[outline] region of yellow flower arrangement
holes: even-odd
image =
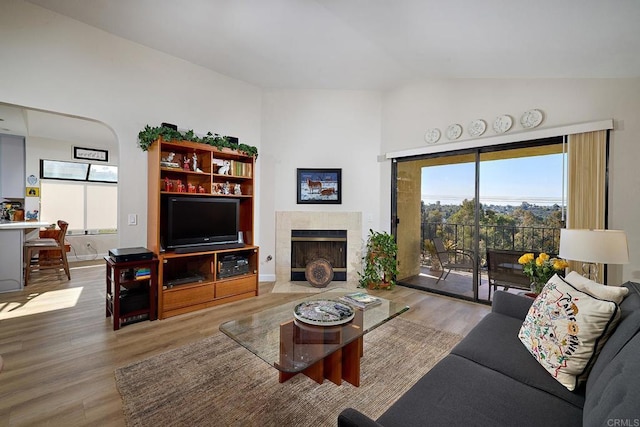
[[[525,253],[518,259],[518,263],[523,265],[523,273],[532,281],[532,292],[539,293],[552,276],[568,267],[567,261],[559,258],[551,258],[547,253],[540,253],[538,257],[535,257],[533,253]]]

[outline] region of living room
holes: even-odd
[[[268,282],[276,279],[276,212],[362,212],[364,234],[368,228],[388,230],[391,219],[391,163],[384,154],[425,147],[424,134],[429,127],[444,128],[451,123],[467,123],[479,117],[489,120],[506,112],[516,117],[530,108],[541,108],[545,113],[544,129],[612,118],[609,169],[609,228],[626,230],[629,244],[630,264],[610,269],[613,282],[638,281],[640,274],[640,227],[636,220],[640,211],[636,198],[640,178],[636,172],[635,156],[639,154],[640,125],[636,119],[640,108],[640,80],[637,69],[620,69],[618,75],[603,77],[590,64],[582,65],[584,72],[562,77],[555,74],[551,63],[547,73],[515,79],[500,76],[412,78],[381,90],[362,85],[326,89],[321,86],[305,87],[296,83],[287,88],[264,88],[127,40],[27,2],[17,0],[0,4],[0,51],[5,60],[0,70],[0,102],[95,120],[108,125],[116,136],[119,172],[118,247],[142,246],[147,238],[145,193],[147,189],[146,154],[137,147],[137,133],[146,126],[169,122],[204,134],[208,131],[237,136],[241,141],[258,147],[255,236],[260,249],[260,282]],[[332,207],[296,204],[295,171],[297,167],[342,168],[343,203]],[[138,225],[127,225],[128,214],[137,214]],[[189,339],[175,337],[166,347],[185,343]],[[122,341],[135,342],[136,334],[131,331]],[[196,335],[218,330],[214,326],[200,329]],[[496,52],[497,59],[510,57],[508,52]],[[95,322],[104,322],[101,312],[96,312]],[[153,27],[143,29],[152,37]]]

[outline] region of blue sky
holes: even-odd
[[[480,201],[484,204],[509,205],[519,205],[524,201],[534,204],[543,205],[562,204],[562,154],[548,155],[501,160],[485,161],[480,162]],[[422,200],[426,203],[433,203],[438,200],[443,204],[460,204],[463,199],[472,199],[474,195],[474,164],[470,163],[428,167],[422,168]]]

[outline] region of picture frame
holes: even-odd
[[[296,183],[297,191],[297,204],[342,204],[342,196],[341,169],[309,168],[297,168],[297,175]]]
[[[90,160],[97,161],[108,162],[108,150],[104,150],[92,148],[76,147],[75,145],[73,148],[73,158],[76,159]]]

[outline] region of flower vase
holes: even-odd
[[[530,287],[531,293],[538,294],[541,292],[545,285],[546,284],[543,284],[535,282],[531,282]]]

